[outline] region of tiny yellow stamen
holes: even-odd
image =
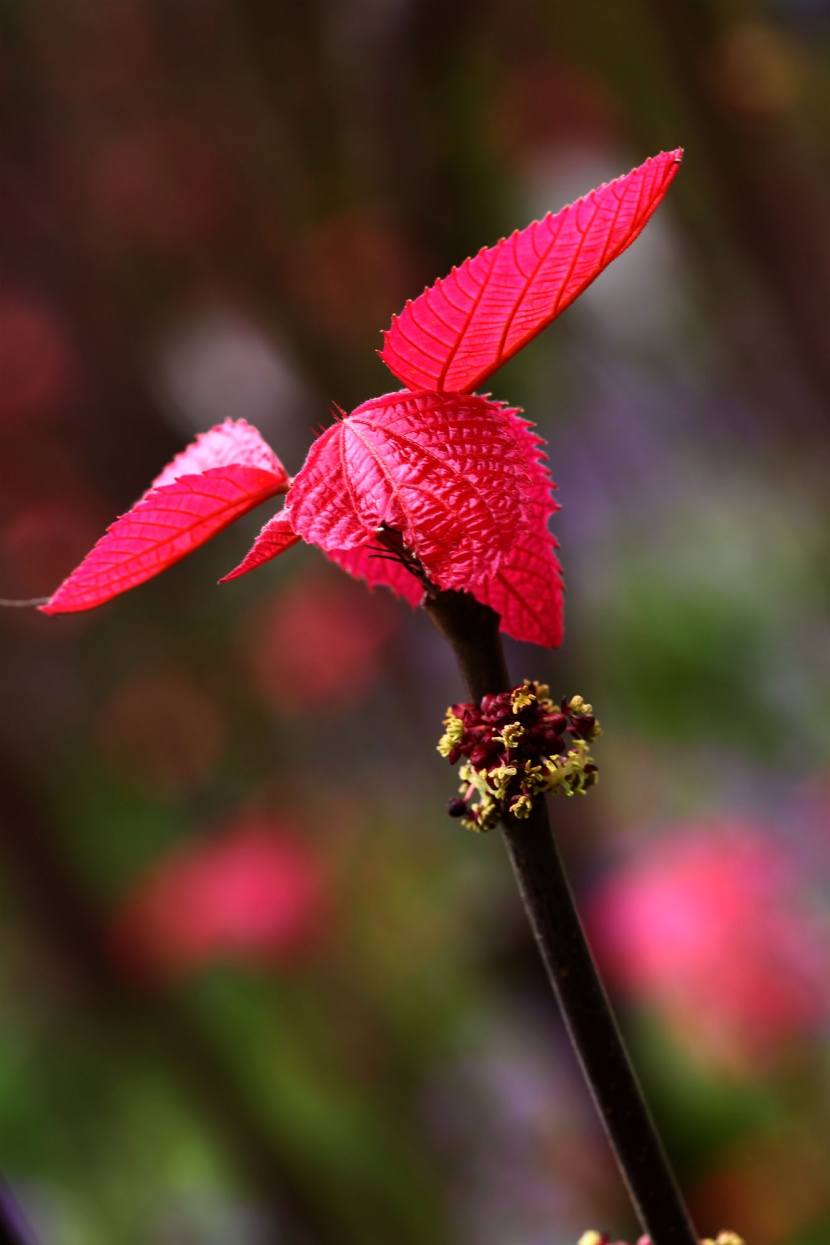
[[[534,703],[537,698],[530,682],[526,679],[524,685],[520,688],[513,692],[511,702],[513,712],[517,713],[522,709]]]
[[[496,740],[502,742],[509,749],[515,748],[522,737],[525,733],[525,729],[520,722],[506,724],[501,733],[494,736]]]
[[[510,813],[518,819],[526,819],[532,811],[533,803],[531,796],[527,794],[523,794],[518,797],[510,804],[509,809]]]
[[[511,778],[514,777],[517,771],[515,766],[499,766],[491,770],[487,776],[489,789],[498,801],[504,798]]]
[[[437,749],[442,756],[447,757],[452,749],[459,743],[463,735],[464,727],[462,720],[455,716],[452,712],[448,712],[444,719],[445,733],[439,741]]]

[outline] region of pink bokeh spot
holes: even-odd
[[[656,1008],[687,1047],[715,1065],[738,1070],[762,1066],[826,1019],[826,959],[822,949],[827,932],[801,902],[799,882],[788,856],[770,834],[748,822],[723,820],[678,826],[607,879],[594,893],[588,911],[588,927],[610,979],[629,995]]]
[[[232,192],[218,158],[203,134],[186,123],[149,121],[101,137],[91,148],[91,158],[86,173],[86,192],[90,215],[103,241],[151,252],[177,252],[208,240],[222,224]],[[117,58],[123,60],[123,44]]]
[[[396,630],[399,614],[387,598],[370,596],[349,580],[323,568],[295,577],[275,601],[268,601],[244,627],[240,637],[240,648],[258,694],[275,710],[300,715],[341,711],[369,692],[380,674],[384,650]]]
[[[329,886],[323,862],[295,831],[267,815],[241,815],[213,837],[179,848],[140,879],[125,901],[113,927],[112,944],[117,960],[130,971],[181,977],[217,962],[267,964],[287,968],[302,962],[320,946],[329,918]]]
[[[0,432],[50,420],[64,410],[73,385],[76,366],[70,344],[61,322],[45,308],[24,296],[12,297],[6,295],[0,299]]]

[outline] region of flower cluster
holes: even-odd
[[[701,1241],[701,1245],[744,1245],[744,1240],[732,1231],[721,1231],[716,1238],[706,1238]],[[583,1234],[577,1245],[625,1245],[625,1242],[612,1243],[609,1236],[592,1230]],[[651,1237],[643,1236],[638,1240],[637,1245],[651,1245]]]
[[[545,791],[582,794],[597,781],[597,767],[590,754],[590,744],[602,731],[590,705],[579,695],[556,704],[550,700],[548,686],[527,679],[510,692],[483,696],[480,707],[468,702],[451,706],[445,717],[445,731],[437,750],[454,765],[464,756],[467,760],[460,770],[462,796],[449,800],[449,815],[462,818],[467,829],[483,832],[492,829],[504,811],[518,818],[528,818],[536,798]]]

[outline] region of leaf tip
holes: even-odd
[[[80,612],[95,605],[103,603],[99,601],[93,602],[92,606],[77,603],[72,594],[64,591],[66,584],[62,584],[49,598],[45,598],[36,603],[37,610],[45,615],[50,616]]]

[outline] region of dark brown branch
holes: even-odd
[[[628,1057],[583,930],[552,834],[545,802],[539,801],[526,821],[503,815],[503,835],[527,917],[592,1095],[643,1228],[650,1235],[653,1245],[698,1245],[698,1240]],[[500,641],[498,615],[465,593],[445,592],[424,604],[425,611],[452,646],[471,697],[477,704],[485,694],[507,691],[511,685]]]

